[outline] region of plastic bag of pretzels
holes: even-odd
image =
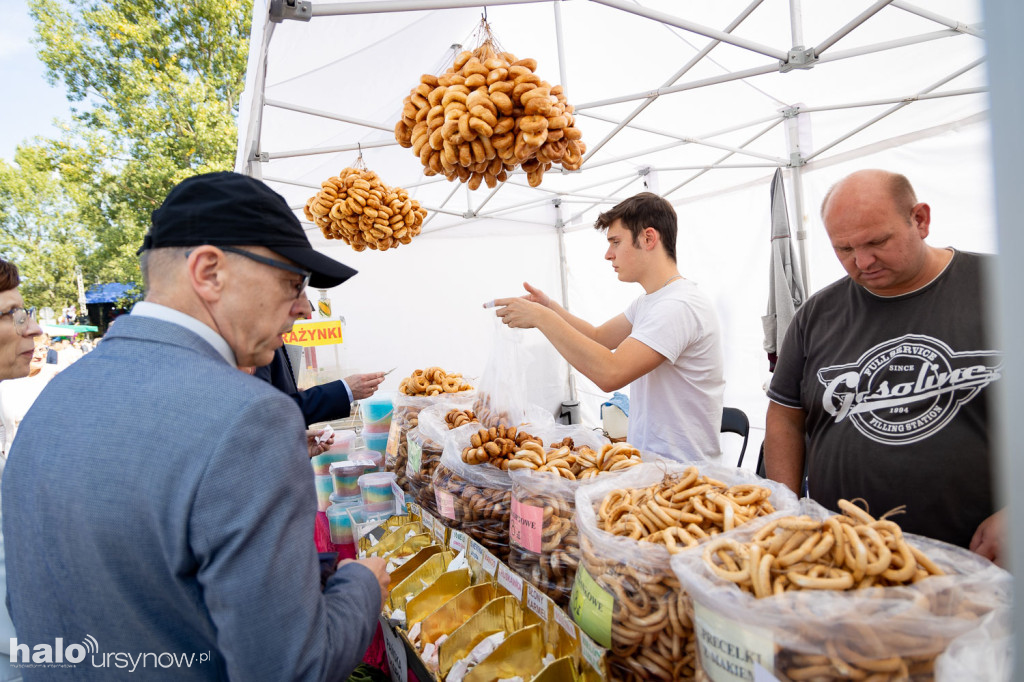
[[[479,422],[487,428],[502,425],[518,425],[530,421],[525,359],[521,351],[523,330],[509,328],[495,316],[493,343],[487,364],[479,380],[477,399],[473,408]],[[547,422],[553,423],[553,419],[548,412]]]
[[[416,369],[410,376],[403,379],[400,385],[399,393],[395,396],[393,413],[385,453],[385,470],[395,472],[397,482],[402,489],[411,493],[407,474],[408,455],[408,432],[419,425],[419,411],[434,405],[456,404],[461,406],[472,403],[476,397],[476,391],[460,374],[447,372],[439,367],[429,367],[425,369]]]
[[[698,679],[721,680],[753,675],[754,661],[781,680],[933,680],[936,659],[956,637],[977,628],[985,615],[1011,602],[1011,574],[968,550],[900,531],[897,514],[876,516],[856,503],[842,499],[837,514],[806,498],[796,513],[760,520],[706,543],[699,551],[674,555],[671,568],[690,597],[699,646]]]
[[[578,488],[576,495],[576,518],[581,554],[569,607],[575,620],[596,642],[609,649],[607,660],[610,677],[617,680],[693,680],[696,668],[696,644],[692,623],[685,606],[683,591],[669,561],[674,554],[699,553],[701,544],[758,518],[796,511],[799,503],[789,488],[744,470],[704,463],[692,464],[664,461],[635,466],[619,476],[608,477]]]
[[[646,460],[639,451],[626,443],[611,444],[599,433],[586,427],[554,425],[550,430],[539,432],[545,446],[526,443],[509,464],[512,487],[509,566],[562,607],[568,604],[579,556],[579,543],[575,525],[575,496],[578,486],[597,481],[598,477],[622,473]],[[658,459],[655,455],[647,455],[646,461]]]
[[[471,408],[473,396],[460,396],[438,402],[423,409],[417,415],[418,426],[408,431],[406,436],[407,444],[406,475],[410,493],[422,507],[435,516],[439,515],[432,485],[433,474],[440,461],[447,435],[450,430],[471,422],[478,423],[475,415]]]

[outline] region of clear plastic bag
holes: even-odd
[[[487,364],[478,384],[477,399],[473,407],[479,421],[486,427],[523,424],[528,422],[528,399],[527,372],[520,351],[522,330],[511,329],[495,318],[493,344]]]
[[[395,473],[399,486],[407,492],[411,492],[409,487],[407,470],[408,454],[408,432],[419,425],[419,412],[433,405],[464,405],[475,400],[475,391],[464,391],[457,393],[444,393],[434,396],[414,396],[399,394],[395,396],[393,414],[387,442],[385,460],[385,470]]]
[[[1014,640],[1011,621],[1012,613],[1008,607],[992,611],[978,626],[953,640],[935,662],[935,682],[1010,682],[1013,670]]]
[[[444,417],[453,409],[468,409],[473,401],[471,397],[457,397],[445,402],[432,405],[421,410],[418,415],[417,426],[407,432],[407,450],[406,473],[410,493],[418,504],[436,517],[438,513],[432,482],[433,474],[440,461],[449,429]]]
[[[578,624],[601,644],[610,648],[607,658],[611,678],[626,680],[684,680],[694,678],[696,663],[696,641],[680,584],[672,570],[669,551],[665,545],[615,535],[600,528],[598,511],[608,495],[618,496],[621,489],[637,490],[664,482],[667,476],[680,476],[693,465],[702,476],[720,481],[727,486],[757,485],[771,490],[769,500],[776,510],[771,516],[791,512],[799,506],[795,495],[783,485],[762,479],[749,471],[703,463],[686,464],[664,461],[634,467],[619,476],[599,479],[594,484],[579,487],[576,494],[576,522],[580,538],[581,560],[572,597],[572,612]],[[699,545],[674,555],[701,554]],[[596,610],[586,604],[601,604]]]
[[[596,481],[597,477],[578,482],[554,474],[526,469],[511,471],[512,484],[512,506],[510,522],[510,543],[509,566],[562,607],[567,606],[579,558],[579,542],[575,524],[575,493],[579,486]],[[537,433],[549,447],[567,437],[572,439],[576,450],[584,445],[598,452],[608,441],[600,433],[583,426],[553,426]]]
[[[754,660],[780,679],[809,679],[808,675],[819,675],[823,679],[854,679],[870,671],[892,673],[892,679],[931,679],[936,658],[954,638],[977,627],[980,618],[998,607],[1009,604],[1012,578],[988,560],[959,547],[905,533],[904,539],[934,562],[946,575],[931,576],[906,586],[865,588],[839,591],[821,589],[792,591],[759,599],[716,575],[705,562],[700,551],[677,554],[670,560],[675,574],[691,598],[695,625],[700,643],[700,667],[710,680],[734,679],[729,674],[752,675]],[[806,498],[797,513],[822,521],[835,514]],[[761,520],[730,532],[730,539],[746,543],[769,521]]]

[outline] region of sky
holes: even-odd
[[[37,57],[31,40],[34,36],[34,27],[28,12],[29,3],[24,0],[0,0],[0,15],[5,19],[0,25],[0,158],[9,162],[13,161],[16,146],[38,135],[50,138],[57,137],[59,130],[54,125],[54,119],[69,119],[69,106],[63,86],[50,86],[46,81],[44,65]]]

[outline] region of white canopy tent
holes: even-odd
[[[347,322],[346,362],[352,370],[399,368],[384,386],[391,389],[413,368],[436,364],[473,376],[484,368],[494,322],[483,301],[521,293],[524,279],[548,292],[580,316],[598,323],[619,313],[642,289],[618,283],[603,257],[605,238],[591,228],[597,213],[646,188],[661,194],[675,205],[680,221],[678,255],[681,273],[699,283],[716,304],[726,339],[726,404],[742,408],[752,418],[751,448],[759,446],[764,420],[767,364],[762,345],[770,256],[770,180],[776,167],[785,170],[792,224],[812,292],[842,275],[816,214],[823,194],[834,181],[858,168],[877,167],[904,172],[933,210],[931,243],[981,251],[995,251],[981,8],[972,0],[930,0],[925,9],[904,0],[721,0],[711,3],[700,0],[495,0],[445,0],[312,3],[256,0],[246,89],[240,113],[237,170],[263,179],[286,197],[297,213],[322,182],[361,157],[389,185],[405,187],[430,213],[422,235],[393,251],[357,253],[307,223],[313,246],[357,268],[361,274],[329,295]],[[564,86],[589,149],[581,171],[561,174],[555,166],[535,189],[518,173],[492,191],[425,176],[413,151],[398,147],[392,132],[404,99],[423,73],[441,73],[460,50],[475,48],[483,12],[503,49],[537,59],[539,76]],[[598,406],[608,396],[568,368],[537,332],[525,332],[532,400],[553,409],[576,392],[586,422],[598,423]]]

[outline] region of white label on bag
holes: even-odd
[[[409,502],[408,506],[410,514],[418,516],[422,519],[422,510],[420,506],[413,502]]]
[[[467,541],[467,536],[463,531],[452,530],[450,540],[449,547],[454,551],[458,553],[463,551],[466,549]]]
[[[489,575],[493,577],[498,566],[498,561],[497,557],[485,549],[481,562],[483,570]]]
[[[767,671],[774,670],[774,643],[770,630],[741,623],[725,617],[699,604],[694,601],[694,630],[701,665],[712,682],[748,682],[754,678],[754,665],[759,664]]]
[[[597,644],[581,630],[580,633],[580,638],[582,653],[584,658],[601,678],[604,679],[604,672],[602,664],[602,659],[606,651]]]
[[[554,609],[555,619],[565,632],[569,634],[573,639],[577,639],[577,629],[576,625],[565,611],[560,608],[556,605]]]
[[[497,580],[498,584],[510,592],[518,601],[522,602],[524,581],[521,577],[517,575],[505,564],[498,565],[498,576]]]
[[[470,540],[469,545],[469,558],[479,565],[483,565],[484,554],[485,548],[474,540]]]
[[[526,590],[527,606],[544,621],[547,623],[549,619],[548,615],[550,599],[533,585],[526,582]]]
[[[382,614],[379,618],[385,644],[386,655],[389,667],[392,682],[406,682],[408,677],[407,664],[407,653],[403,642],[387,620]]]
[[[445,545],[447,531],[447,527],[439,519],[435,519],[435,522],[433,530],[433,536],[439,545]]]

